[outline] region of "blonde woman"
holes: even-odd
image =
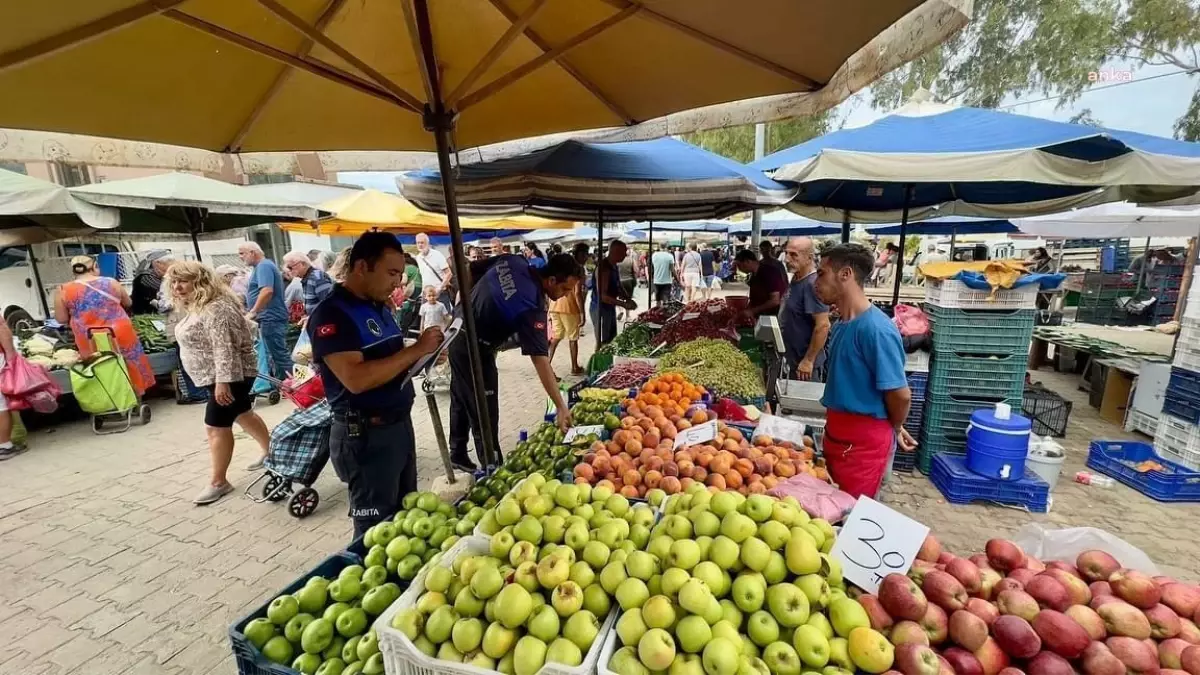
[[[194,500],[196,505],[212,504],[234,489],[227,479],[227,471],[232,459],[234,444],[232,426],[235,422],[260,445],[260,458],[247,469],[258,470],[269,450],[269,432],[264,422],[253,410],[251,389],[256,376],[256,357],[251,329],[243,315],[242,304],[230,288],[207,266],[198,262],[189,261],[174,263],[168,270],[167,280],[176,307],[185,313],[176,328],[181,362],[188,376],[198,385],[210,391],[205,416],[205,423],[212,463],[211,481]]]

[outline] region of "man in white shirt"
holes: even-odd
[[[428,235],[421,233],[415,237],[418,253],[415,257],[421,275],[422,283],[426,286],[433,286],[438,292],[439,299],[446,307],[448,311],[452,311],[454,300],[450,292],[452,277],[452,270],[445,256],[431,247]]]

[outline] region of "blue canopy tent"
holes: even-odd
[[[493,215],[518,213],[600,224],[597,233],[598,252],[603,250],[603,222],[651,221],[648,237],[652,242],[654,221],[681,221],[722,218],[739,212],[782,205],[796,196],[795,187],[772,180],[759,171],[671,137],[651,140],[614,143],[599,143],[571,140],[515,157],[459,166],[456,171],[456,202],[465,215]],[[408,174],[397,181],[405,197],[422,208],[440,212],[446,207],[439,171],[430,169]]]
[[[1045,120],[991,110],[953,107],[917,101],[867,126],[840,130],[768,156],[750,165],[779,179],[798,182],[800,191],[788,210],[828,222],[842,221],[844,237],[851,222],[874,223],[899,222],[902,238],[910,221],[945,215],[1002,218],[1052,213],[1083,205],[1129,197],[1138,201],[1178,198],[1200,189],[1200,144]],[[901,274],[897,272],[894,298],[898,298]]]

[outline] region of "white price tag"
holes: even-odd
[[[760,418],[752,437],[766,436],[781,441],[788,441],[800,448],[804,448],[805,425],[801,422],[786,418],[768,414],[764,414]]]
[[[710,313],[717,313],[723,311],[724,307],[717,305],[709,305],[706,310]]]
[[[616,356],[614,359],[614,365],[625,363],[630,363],[634,362],[643,363],[653,366],[657,366],[659,362],[659,359],[646,357],[636,357]]]
[[[700,317],[700,313],[696,312],[690,312],[682,315],[680,319],[684,321],[693,320]]]
[[[155,329],[161,332],[165,330],[165,322],[158,320],[152,320],[151,322]]]
[[[831,555],[842,563],[845,579],[874,594],[884,577],[892,573],[906,574],[930,530],[927,526],[907,517],[868,497],[860,497],[843,526],[831,551]]]
[[[601,435],[606,428],[602,425],[588,425],[584,426],[571,427],[566,433],[564,439],[564,443],[569,444],[573,442],[578,437],[585,436],[592,434]]]
[[[714,420],[706,423],[688,428],[678,433],[675,439],[674,448],[678,448],[685,445],[694,445],[710,441],[715,438],[717,430],[717,422]]]

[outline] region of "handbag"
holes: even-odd
[[[43,413],[54,412],[57,408],[57,399],[61,394],[61,390],[45,368],[33,364],[17,353],[0,372],[0,391],[8,400],[10,410],[20,410],[31,409]]]

